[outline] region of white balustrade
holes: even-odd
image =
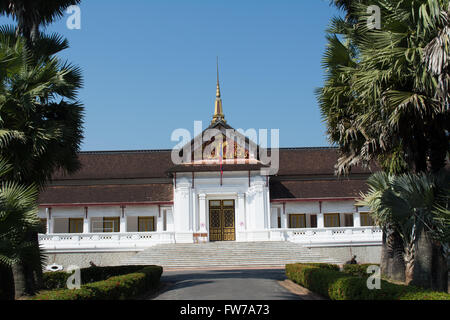
[[[309,244],[329,244],[333,245],[352,244],[376,244],[381,243],[382,237],[382,230],[377,227],[341,227],[337,228],[313,228],[291,229],[271,229],[271,241],[273,236],[273,240],[277,240],[279,238],[284,238],[288,241]],[[279,235],[281,233],[285,234],[283,236]]]
[[[44,250],[53,250],[98,249],[115,249],[119,250],[123,249],[144,248],[149,247],[153,245],[165,243],[174,243],[175,239],[174,232],[130,232],[126,233],[98,233],[76,234],[39,234],[39,242]]]
[[[192,238],[192,233],[180,234],[184,236],[184,241],[178,241],[175,237],[175,232],[130,232],[126,233],[94,233],[72,234],[39,234],[39,241],[44,250],[84,250],[95,249],[124,250],[143,249],[158,244],[181,242],[188,242],[188,237]],[[282,229],[258,230],[237,231],[238,237],[238,241],[289,241],[304,244],[308,246],[322,246],[320,245],[332,246],[360,244],[360,245],[381,244],[382,238],[382,230],[377,227],[341,227],[339,228],[313,228],[291,229],[286,228]]]

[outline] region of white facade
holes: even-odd
[[[258,160],[257,145],[240,133],[230,132],[223,115],[219,84],[217,83],[215,113],[210,128],[214,134],[198,135],[187,146],[189,151],[183,152],[183,162],[168,171],[161,170],[155,180],[170,180],[163,174],[171,171],[173,196],[166,195],[165,202],[136,202],[116,203],[112,201],[105,203],[88,203],[80,204],[76,195],[65,204],[42,204],[38,216],[46,221],[47,233],[39,235],[40,243],[48,252],[102,251],[136,251],[162,243],[198,243],[218,240],[215,232],[212,240],[212,229],[219,229],[225,234],[224,220],[227,220],[227,236],[219,240],[236,241],[291,241],[313,246],[380,245],[382,238],[381,230],[367,223],[367,215],[361,220],[361,213],[369,210],[355,207],[355,198],[302,198],[270,199],[270,176],[263,175],[263,171],[255,168],[263,164]],[[131,176],[118,183],[125,174],[114,176],[115,172],[109,172],[106,177],[95,178],[96,172],[91,171],[75,181],[62,183],[57,188],[86,183],[82,186],[99,186],[113,183],[118,190],[140,178],[150,184],[166,183],[170,185],[170,181],[160,182],[148,182],[147,177]],[[236,159],[244,164],[233,172],[235,167],[222,173],[213,167],[222,164],[224,154],[232,165]],[[324,180],[325,190],[332,179],[332,164],[320,169],[330,176]],[[312,164],[302,179],[315,179],[312,172],[319,163],[306,160]],[[224,150],[223,141],[229,142],[231,158]],[[192,152],[201,154],[201,159],[188,159]],[[218,200],[222,204],[220,209],[209,207]],[[303,161],[293,159],[293,163],[303,169]],[[216,152],[205,151],[216,142]],[[220,229],[215,225],[218,215],[222,222]],[[233,204],[227,206],[225,214],[224,201]],[[153,167],[153,162],[147,162],[147,167]],[[60,201],[57,196],[53,196],[51,200]],[[235,143],[239,143],[238,150],[234,150]],[[107,167],[109,163],[103,161],[103,166]],[[121,167],[127,167],[128,163],[124,162]],[[151,198],[148,193],[144,198]]]
[[[350,199],[304,199],[270,202],[268,178],[260,175],[258,171],[248,172],[226,171],[222,178],[215,172],[179,173],[174,180],[173,204],[107,205],[77,206],[54,206],[50,208],[40,207],[39,217],[47,222],[47,234],[39,235],[40,242],[45,250],[49,252],[129,251],[137,251],[162,243],[198,243],[210,241],[210,215],[209,200],[234,200],[234,219],[235,241],[294,241],[309,246],[380,245],[382,236],[381,230],[373,226],[361,226],[360,213],[369,210],[355,207],[355,201]],[[154,231],[141,233],[138,229],[138,218],[153,217]],[[290,215],[304,215],[305,225],[301,228],[291,228],[289,219]],[[339,214],[339,226],[326,226],[325,218],[327,214]],[[69,231],[69,219],[77,219],[79,226],[82,222],[82,230]],[[111,224],[118,223],[116,228],[105,229],[104,218],[115,218]],[[345,226],[351,220],[352,226]],[[312,226],[313,216],[316,222]]]

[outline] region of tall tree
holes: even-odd
[[[11,299],[21,296],[23,292],[32,293],[34,289],[34,284],[21,276],[27,271],[22,268],[42,268],[44,257],[34,241],[30,241],[26,236],[30,231],[37,232],[41,229],[39,220],[37,216],[37,202],[38,189],[33,185],[28,186],[15,182],[5,180],[5,176],[12,167],[6,163],[4,159],[0,158],[0,228],[0,269],[2,272],[2,281],[0,285],[0,289],[3,293],[3,299]],[[9,276],[13,277],[14,281],[10,282]],[[3,133],[0,138],[5,135]]]
[[[39,29],[40,26],[47,26],[63,16],[65,10],[70,6],[79,4],[82,0],[5,0],[0,2],[0,14],[10,16],[17,21],[17,35],[22,35],[27,41],[29,45],[34,43],[39,37],[40,32]]]
[[[327,71],[325,86],[317,91],[322,114],[327,124],[327,132],[331,143],[339,145],[340,155],[336,168],[338,173],[347,173],[354,165],[368,165],[375,160],[384,171],[394,174],[401,174],[405,172],[439,172],[446,164],[449,148],[449,94],[448,90],[449,76],[448,68],[449,54],[449,0],[441,0],[343,1],[335,0],[335,4],[346,11],[346,19],[333,18],[328,37],[328,46],[324,59],[324,66]],[[400,226],[387,218],[382,225],[384,233],[383,238],[382,269],[389,270],[390,266],[401,267],[401,261],[395,261],[399,256]],[[368,23],[371,14],[368,5],[378,6],[381,14],[381,30],[371,28]],[[396,277],[401,277],[401,273],[395,271]]]
[[[371,206],[376,221],[380,224],[393,223],[403,240],[404,247],[403,254],[405,262],[406,283],[426,287],[447,291],[447,281],[441,283],[440,278],[447,275],[446,263],[450,246],[448,239],[450,220],[450,200],[449,193],[450,185],[449,172],[443,170],[438,174],[429,174],[431,173],[393,175],[379,172],[368,178],[369,191],[358,204]],[[437,246],[440,252],[434,260],[432,256],[432,250],[433,242],[437,242]],[[438,275],[433,278],[433,271]]]
[[[8,176],[12,180],[29,184],[34,183],[42,188],[57,168],[71,173],[79,168],[79,162],[77,156],[82,138],[83,108],[80,102],[76,100],[77,94],[82,85],[82,76],[79,68],[57,58],[56,54],[67,47],[67,40],[55,34],[50,36],[41,35],[32,52],[27,47],[25,43],[21,38],[17,38],[11,28],[1,28],[0,33],[0,64],[2,68],[0,75],[0,129],[6,130],[20,134],[21,139],[11,138],[0,150],[0,155],[13,166]]]
[[[444,166],[449,147],[449,138],[447,133],[450,129],[448,95],[448,90],[438,90],[437,83],[448,83],[448,74],[440,73],[441,79],[429,71],[424,53],[428,45],[448,29],[448,0],[413,1],[407,0],[384,1],[370,2],[381,9],[382,29],[378,30],[369,28],[367,22],[369,18],[366,5],[357,2],[352,6],[354,14],[359,18],[355,24],[334,18],[329,37],[347,47],[357,54],[353,58],[354,65],[343,64],[335,59],[331,61],[325,61],[325,65],[329,70],[325,85],[319,92],[319,100],[323,116],[327,122],[328,134],[332,142],[340,146],[341,156],[338,163],[338,172],[346,172],[356,164],[367,164],[376,159],[385,170],[398,173],[409,171],[420,172],[430,170],[437,172]],[[336,56],[336,44],[330,41],[329,45],[334,54],[325,54],[325,59]],[[443,42],[440,53],[448,57],[448,46]],[[440,58],[447,62],[449,58]]]
[[[82,138],[83,107],[76,99],[78,92],[82,85],[81,69],[57,58],[56,54],[68,47],[67,40],[56,34],[48,36],[39,32],[39,25],[45,25],[60,15],[69,2],[65,1],[9,1],[7,7],[3,1],[0,5],[0,12],[10,14],[18,20],[19,28],[11,28],[3,27],[0,31],[0,101],[0,130],[10,132],[0,144],[0,155],[12,166],[5,179],[26,185],[33,184],[42,189],[51,178],[53,172],[58,169],[71,173],[80,168],[77,156]],[[23,293],[32,293],[36,279],[42,271],[41,267],[22,261],[17,267],[23,271],[21,280],[17,277],[21,272],[15,272],[15,281],[28,283]],[[39,244],[36,230],[28,229],[25,240],[35,244],[36,249]],[[80,2],[71,0],[70,4]]]

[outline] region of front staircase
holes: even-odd
[[[181,269],[196,268],[224,268],[247,267],[281,267],[289,263],[295,263],[318,262],[325,263],[342,264],[343,262],[314,253],[301,245],[290,242],[214,242],[199,244],[163,244],[154,246],[138,253],[124,262],[124,264],[131,265],[159,265],[165,268]]]

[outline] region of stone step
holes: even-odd
[[[141,265],[150,264],[157,264],[164,267],[179,268],[224,267],[257,266],[283,266],[288,263],[305,262],[342,263],[342,262],[312,252],[298,244],[287,242],[215,242],[213,243],[191,244],[168,244],[156,245],[137,254],[123,263],[128,264],[137,264]]]

